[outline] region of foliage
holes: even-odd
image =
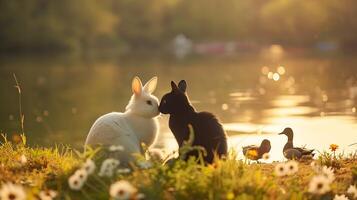
[[[336,168],[340,168],[342,163],[343,157],[343,153],[337,154],[339,155],[334,155],[334,153],[324,152],[323,152],[319,155],[318,160],[318,162],[322,165],[327,165],[325,166]]]
[[[12,1],[0,0],[0,46],[1,50],[41,49],[70,49],[77,48],[89,45],[97,37],[108,34],[112,34],[112,29],[117,19],[110,11],[105,1],[101,2],[95,0],[83,1],[84,0],[74,1],[67,0],[61,1],[46,1],[40,0],[18,1],[19,0]]]
[[[352,169],[352,184],[357,184],[357,166],[354,166]]]
[[[30,0],[26,1],[14,0],[10,1],[0,0],[0,51],[14,50],[59,50],[85,49],[95,46],[117,46],[124,43],[132,47],[156,47],[167,43],[178,34],[183,33],[197,41],[218,40],[236,40],[246,42],[253,41],[257,43],[275,43],[310,46],[321,41],[330,41],[340,43],[343,47],[352,48],[357,42],[357,37],[354,33],[357,28],[356,20],[357,4],[355,0],[344,0],[340,1],[330,0],[305,1],[293,0],[289,1],[281,0],[271,0],[267,1],[255,0],[251,1],[235,0],[197,0],[193,1],[185,0],[106,0],[100,1],[96,0],[58,1]]]
[[[72,151],[67,147],[56,147],[51,149],[45,148],[32,148],[26,147],[23,143],[13,144],[6,140],[5,136],[5,142],[0,145],[0,164],[1,162],[0,171],[0,182],[20,182],[26,185],[45,185],[45,182],[49,182],[49,185],[56,185],[58,176],[65,175],[71,171],[73,167],[79,164],[79,160],[74,157]]]

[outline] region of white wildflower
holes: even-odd
[[[99,171],[98,175],[101,177],[112,177],[114,174],[114,170],[112,168],[108,167],[107,168],[103,168]]]
[[[285,164],[286,172],[287,175],[292,175],[298,172],[298,163],[296,161],[292,160],[290,161]]]
[[[357,187],[354,185],[350,185],[347,191],[348,194],[351,194],[352,197],[356,199],[357,199]]]
[[[313,160],[310,164],[311,168],[316,172],[317,172],[317,173],[321,171],[321,167],[322,166],[318,165],[319,164],[314,161]]]
[[[10,183],[7,183],[3,184],[0,190],[0,199],[3,200],[24,200],[26,199],[26,195],[25,191],[21,185],[17,185]]]
[[[322,175],[324,175],[329,181],[329,183],[332,183],[334,181],[335,177],[333,170],[331,167],[323,166],[321,170]]]
[[[122,180],[115,183],[110,186],[110,190],[109,192],[110,196],[118,200],[125,200],[132,199],[137,192],[137,189],[133,186],[127,181],[123,180]]]
[[[113,151],[111,152],[116,151],[124,151],[124,147],[120,145],[112,145],[109,147],[109,151]]]
[[[39,199],[42,200],[50,200],[54,199],[57,195],[57,192],[53,190],[47,190],[45,191],[41,191],[38,196],[39,196]]]
[[[104,160],[102,164],[99,172],[98,175],[103,177],[104,176],[110,177],[113,176],[115,168],[120,164],[119,160],[114,159],[110,158],[109,158],[105,160]]]
[[[83,164],[82,168],[89,174],[91,174],[95,171],[96,167],[96,166],[93,160],[89,159],[88,158],[84,164]]]
[[[75,174],[73,175],[70,177],[69,176],[68,182],[70,189],[75,190],[79,190],[83,187],[84,183],[84,180],[78,177],[79,176]]]
[[[117,170],[117,173],[122,174],[127,174],[131,172],[132,171],[128,168],[121,168]]]
[[[332,199],[335,200],[350,200],[344,195],[334,195],[336,196]]]
[[[317,175],[312,178],[309,184],[309,189],[307,190],[311,193],[316,194],[320,194],[318,195],[324,194],[329,191],[330,191],[330,183],[327,177],[323,175]]]
[[[283,176],[287,175],[287,173],[286,168],[284,163],[280,163],[276,165],[275,168],[275,174],[280,177]]]
[[[88,174],[86,170],[84,169],[78,169],[75,173],[74,175],[79,177],[78,178],[82,180],[84,182],[87,180],[88,176]]]

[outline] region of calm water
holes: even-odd
[[[166,58],[135,57],[131,58],[74,58],[70,57],[56,58],[3,58],[0,62],[0,130],[10,135],[19,133],[17,92],[15,88],[12,73],[16,73],[23,90],[23,107],[25,115],[25,129],[30,145],[49,146],[56,144],[69,144],[78,148],[82,146],[91,125],[98,116],[113,111],[123,111],[131,94],[131,78],[137,74],[145,81],[155,75],[159,76],[159,84],[155,93],[159,98],[170,89],[169,84],[171,80],[187,79],[188,84],[188,93],[196,109],[200,111],[206,110],[215,113],[221,120],[230,136],[229,142],[231,147],[240,150],[242,146],[249,144],[259,144],[262,139],[267,138],[271,140],[273,148],[271,154],[274,160],[282,158],[282,148],[286,141],[286,137],[276,135],[288,126],[295,130],[295,144],[315,148],[319,150],[328,149],[329,144],[334,143],[339,144],[342,150],[349,152],[356,150],[357,146],[348,146],[357,141],[357,117],[356,113],[357,101],[357,59],[352,56],[340,57],[296,56],[286,55],[277,59],[268,58],[259,55],[236,57],[231,56],[211,58],[198,58],[182,61]],[[161,131],[157,147],[163,147],[168,151],[175,150],[177,146],[167,126],[168,116],[160,116]]]

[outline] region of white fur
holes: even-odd
[[[128,104],[124,113],[114,112],[103,115],[96,120],[92,126],[88,134],[85,145],[87,146],[100,145],[107,146],[116,145],[120,145],[124,147],[124,151],[119,155],[119,160],[124,164],[131,161],[133,154],[142,153],[141,143],[144,143],[148,147],[152,146],[155,142],[158,134],[159,129],[158,122],[156,117],[159,113],[158,108],[158,99],[151,94],[155,89],[157,84],[157,78],[155,77],[150,80],[143,87],[139,78],[135,77],[133,80],[132,85],[133,94]],[[151,101],[152,105],[148,105],[147,101]]]

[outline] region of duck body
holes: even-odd
[[[278,134],[281,135],[285,135],[288,137],[288,141],[287,142],[284,146],[283,151],[284,157],[290,160],[293,159],[300,159],[305,156],[314,156],[314,152],[313,154],[314,149],[309,149],[302,147],[294,147],[293,140],[293,132],[291,128],[285,128],[283,132]]]

